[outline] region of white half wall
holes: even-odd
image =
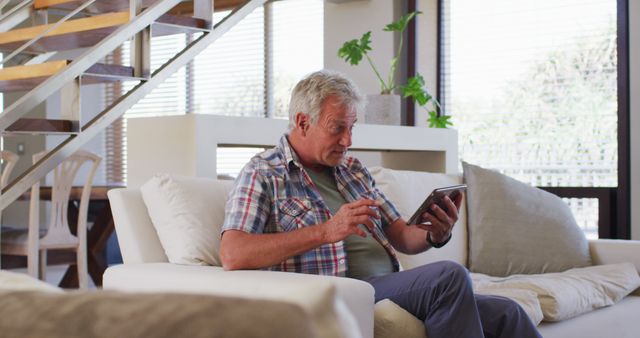
[[[287,121],[282,119],[270,119],[250,117],[231,117],[210,115],[191,114],[187,115],[141,118],[128,120],[127,138],[128,187],[138,187],[157,173],[162,173],[213,178],[217,176],[217,147],[231,146],[267,148],[276,145],[280,137],[287,129]],[[353,131],[353,144],[349,153],[361,160],[366,166],[382,166],[393,169],[438,172],[458,174],[457,131],[450,129],[420,128],[409,127],[357,124]]]
[[[640,240],[640,139],[640,0],[629,0],[629,34],[630,56],[630,138],[631,166],[630,170],[631,176],[631,239]]]

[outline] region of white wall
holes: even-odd
[[[437,12],[438,0],[420,0],[417,5],[422,14],[418,16],[417,21],[416,33],[417,37],[417,72],[423,76],[425,80],[426,86],[432,96],[436,97],[438,81],[437,75],[438,63],[437,57],[438,43],[438,14]],[[428,113],[420,107],[416,107],[415,114],[415,126],[427,126]]]
[[[353,80],[360,88],[364,94],[376,94],[380,92],[380,88],[378,80],[365,59],[357,66],[353,66],[337,57],[337,52],[344,42],[353,39],[359,39],[364,32],[372,31],[372,50],[369,54],[385,79],[388,73],[389,63],[393,56],[394,46],[394,34],[382,31],[385,25],[394,21],[394,6],[400,1],[378,0],[371,0],[367,1],[356,1],[339,4],[325,2],[324,29],[325,44],[324,49],[324,58],[325,68],[335,70],[343,73]]]
[[[630,35],[630,79],[631,85],[630,89],[631,111],[630,125],[631,151],[631,218],[632,224],[631,235],[632,239],[640,240],[640,140],[640,0],[629,0],[629,7],[630,25],[629,29]]]

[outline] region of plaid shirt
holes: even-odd
[[[297,155],[289,145],[287,137],[283,135],[277,147],[258,154],[245,166],[238,177],[227,201],[225,219],[222,232],[233,229],[253,233],[276,233],[289,231],[326,222],[332,217],[331,213],[314,184],[299,162]],[[334,170],[338,190],[347,202],[351,202],[364,198],[377,200],[381,204],[378,208],[381,218],[374,221],[375,225],[373,236],[385,249],[390,255],[395,272],[399,267],[395,252],[385,235],[383,229],[401,216],[387,198],[375,187],[375,183],[367,169],[355,158],[347,157]],[[326,244],[302,254],[291,258],[267,269],[272,270],[326,275],[345,276],[347,268],[346,255],[344,241]]]

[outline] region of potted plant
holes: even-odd
[[[445,127],[451,124],[448,116],[441,116],[441,107],[435,98],[429,94],[425,87],[424,78],[419,74],[408,79],[407,84],[398,86],[395,82],[398,61],[403,45],[403,34],[409,22],[422,12],[412,12],[403,16],[398,21],[385,25],[383,31],[400,33],[399,46],[390,63],[390,69],[385,80],[368,53],[371,49],[371,31],[364,33],[360,39],[347,40],[338,51],[338,56],[353,65],[357,65],[365,58],[378,79],[380,86],[380,95],[367,95],[368,101],[365,118],[365,123],[400,125],[400,96],[393,93],[399,88],[404,98],[411,97],[421,107],[425,108],[429,102],[432,109],[428,110],[430,127]]]

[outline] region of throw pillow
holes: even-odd
[[[481,283],[474,283],[474,293],[484,295],[500,296],[508,298],[519,304],[528,316],[534,325],[538,325],[544,318],[540,302],[535,292],[529,290],[514,288],[507,288],[503,287],[497,288],[488,287]]]
[[[467,199],[469,243],[469,267],[472,272],[478,272],[494,276],[505,276],[515,274],[532,274],[563,271],[571,268],[587,266],[591,264],[588,242],[583,232],[577,225],[569,208],[559,197],[496,172],[463,162],[464,180],[468,186]]]
[[[155,176],[141,187],[141,192],[152,222],[157,232],[168,259],[170,263],[193,265],[221,265],[219,255],[220,229],[224,219],[224,206],[233,181],[219,181],[211,179],[160,174]]]
[[[598,308],[615,304],[640,286],[640,277],[634,265],[630,263],[620,263],[571,269],[560,273],[550,273],[534,275],[514,275],[506,277],[492,277],[480,274],[472,274],[474,289],[486,291],[493,289],[517,289],[531,291],[537,295],[545,321],[561,321]]]
[[[374,337],[379,338],[410,337],[426,337],[426,330],[423,322],[390,300],[385,299],[375,304],[374,309]]]
[[[453,185],[461,184],[461,175],[451,175],[439,173],[394,170],[378,167],[372,167],[370,171],[378,189],[394,204],[404,219],[407,221],[433,189]],[[465,229],[466,219],[465,205],[463,200],[457,224],[454,227],[451,241],[441,249],[432,249],[417,255],[406,255],[398,252],[398,257],[403,269],[409,269],[429,263],[442,260],[452,260],[465,265],[467,254],[467,238]]]

